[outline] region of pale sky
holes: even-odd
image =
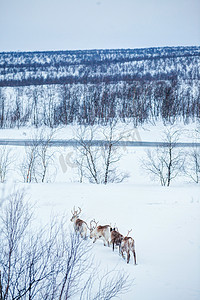
[[[24,51],[57,50],[92,49],[139,48],[165,46],[185,46],[200,45],[200,0],[90,0],[0,0],[0,51]]]

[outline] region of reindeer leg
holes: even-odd
[[[127,265],[129,263],[130,259],[130,253],[128,249],[127,256]]]
[[[95,243],[97,239],[98,238],[94,238],[93,243]]]
[[[114,242],[112,243],[113,245],[113,252],[114,250]]]
[[[134,258],[134,262],[136,266],[136,255],[135,250],[132,250]]]
[[[119,244],[119,256],[121,252],[121,244]]]

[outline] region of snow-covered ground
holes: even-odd
[[[180,138],[180,142],[192,142],[196,141],[195,129],[199,128],[200,124],[196,123],[190,123],[185,125],[181,122],[179,122],[174,125],[164,125],[162,121],[155,124],[150,123],[146,123],[136,128],[135,129],[133,123],[120,123],[115,130],[117,134],[113,136],[117,138],[123,137],[123,140],[134,141],[143,141],[158,142],[162,141],[163,137],[163,132],[168,128],[173,128],[181,132]],[[0,130],[0,139],[29,139],[34,138],[38,136],[40,132],[50,132],[50,128],[44,126],[39,128],[27,127],[21,127],[18,129],[4,129]],[[76,138],[76,133],[79,127],[80,126],[74,125],[70,125],[63,127],[59,127],[54,130],[53,139],[72,139]],[[98,136],[98,138],[106,138],[103,136]],[[96,128],[100,128],[100,126],[96,126]]]
[[[73,205],[82,207],[81,217],[88,222],[94,218],[101,224],[116,224],[122,234],[126,234],[132,228],[131,236],[135,238],[137,259],[138,265],[134,265],[132,256],[129,266],[118,254],[118,249],[113,253],[111,248],[104,247],[101,240],[97,241],[92,249],[95,259],[101,270],[108,270],[112,269],[123,270],[128,273],[134,282],[129,293],[119,297],[124,300],[155,300],[166,299],[175,300],[179,299],[186,300],[199,299],[200,295],[200,201],[199,187],[195,185],[188,186],[178,185],[171,188],[146,185],[128,184],[96,185],[72,183],[56,183],[52,184],[34,184],[28,185],[20,184],[21,187],[25,187],[31,202],[36,203],[36,214],[39,222],[45,223],[49,221],[52,214],[59,215],[66,214],[70,220]]]
[[[132,229],[131,236],[135,239],[137,259],[137,265],[133,265],[133,257],[128,265],[118,254],[117,250],[113,253],[111,248],[104,247],[101,239],[95,243],[92,251],[102,271],[113,269],[125,270],[134,280],[130,292],[120,297],[121,300],[196,300],[200,298],[200,189],[198,184],[188,183],[184,178],[180,178],[169,187],[162,187],[157,183],[151,181],[141,168],[141,161],[145,153],[145,148],[125,148],[121,149],[123,155],[119,165],[120,169],[127,171],[130,175],[126,182],[118,184],[98,185],[85,183],[81,184],[77,182],[76,169],[70,162],[73,156],[73,148],[51,148],[55,150],[56,182],[42,184],[38,183],[25,184],[20,182],[17,167],[26,150],[22,147],[12,147],[18,159],[15,163],[16,167],[8,183],[4,185],[6,191],[11,191],[13,187],[20,188],[25,188],[28,197],[32,203],[36,203],[35,207],[38,223],[48,223],[52,214],[59,215],[67,214],[70,220],[73,205],[82,207],[81,218],[88,222],[94,218],[102,225],[107,224],[116,224],[122,234],[126,235],[128,230]],[[163,131],[161,126],[149,126],[137,128],[142,140],[156,141],[160,140]],[[0,131],[0,138],[27,138],[33,130],[24,128],[18,130],[14,129]],[[73,138],[73,127],[59,130],[57,138]],[[195,124],[184,126],[185,134],[183,141],[191,141],[192,130],[196,128]],[[64,156],[66,169],[62,167],[60,156]],[[71,221],[68,226],[72,226]]]

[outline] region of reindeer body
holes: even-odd
[[[114,228],[111,232],[111,242],[113,245],[113,252],[114,250],[115,245],[118,246],[119,246],[119,252],[120,254],[121,247],[121,243],[123,239],[123,235],[121,234]]]
[[[94,221],[96,220],[92,220],[90,223],[90,237],[91,239],[94,238],[93,243],[95,243],[97,239],[102,238],[104,243],[104,246],[106,246],[106,242],[108,246],[109,246],[111,238],[111,230],[112,230],[110,225],[106,225],[102,226],[101,225],[97,226],[97,222]],[[92,221],[95,225],[93,227],[92,225]]]
[[[119,254],[120,252],[122,256],[125,260],[124,251],[127,255],[127,263],[131,262],[130,261],[130,254],[132,251],[134,258],[134,263],[136,264],[135,242],[133,238],[128,236],[129,234],[132,230],[128,231],[128,235],[124,237],[123,235],[119,233],[117,228],[112,229],[110,225],[106,225],[102,226],[101,225],[97,226],[98,223],[94,220],[93,219],[90,223],[90,236],[91,240],[93,237],[93,243],[95,243],[97,239],[102,238],[104,243],[104,246],[108,245],[109,247],[110,241],[113,245],[113,250],[114,252],[115,245],[120,247],[119,248]],[[80,208],[76,211],[74,206],[74,211],[72,212],[72,216],[71,220],[74,224],[74,228],[76,232],[80,233],[81,237],[86,238],[87,236],[87,229],[88,227],[86,222],[79,218],[79,214],[81,213],[81,209]]]
[[[129,263],[130,259],[130,252],[132,252],[134,257],[134,262],[136,265],[136,261],[135,244],[134,239],[131,237],[125,236],[127,237],[124,237],[121,243],[121,253],[123,258],[125,258],[124,253],[125,251],[127,255],[127,263]]]
[[[74,207],[74,211],[73,213],[72,211],[73,216],[72,216],[71,220],[74,224],[72,225],[74,225],[74,229],[75,231],[80,233],[81,237],[85,238],[86,240],[87,236],[87,223],[81,219],[79,217],[80,212],[81,214],[81,210],[79,207],[79,213],[77,210],[76,212]]]

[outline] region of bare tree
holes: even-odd
[[[51,166],[53,166],[54,156],[54,154],[51,149],[50,145],[54,135],[55,134],[55,130],[51,129],[50,131],[43,129],[39,131],[38,131],[36,135],[32,138],[32,144],[31,146],[27,146],[25,147],[26,155],[20,167],[25,182],[29,183],[33,181],[36,182],[45,182],[47,179],[50,167]]]
[[[14,157],[11,149],[7,148],[7,146],[1,146],[0,149],[0,180],[2,183],[5,182],[9,172],[11,169],[11,165],[14,161]]]
[[[14,290],[16,283],[19,279],[21,272],[21,263],[19,269],[19,274],[17,271],[19,264],[19,257],[21,257],[20,253],[23,251],[22,244],[23,239],[31,217],[31,214],[27,203],[23,204],[23,196],[24,196],[22,192],[18,192],[10,196],[8,202],[6,209],[2,210],[0,223],[1,227],[0,238],[1,236],[0,257],[0,270],[2,271],[1,286],[3,296],[2,299],[13,299]]]
[[[95,284],[96,286],[97,277],[92,274],[92,276],[90,276],[86,282],[84,287],[81,292],[80,296],[80,300],[109,300],[115,297],[119,297],[119,295],[126,294],[130,289],[130,285],[132,284],[132,280],[129,279],[129,275],[125,274],[122,270],[121,272],[109,271],[111,272],[107,272],[103,275],[102,275],[98,281],[98,290],[94,289]]]
[[[187,165],[185,165],[184,170],[186,175],[196,183],[200,183],[200,149],[196,147],[189,152],[187,157],[188,161]]]
[[[184,171],[185,175],[191,179],[192,181],[196,183],[200,183],[200,148],[198,147],[194,147],[189,151],[188,152],[186,158],[186,162],[184,166]],[[195,133],[194,137],[196,142],[199,142],[200,140],[200,128],[195,129]]]
[[[106,184],[109,182],[121,182],[126,178],[128,177],[128,173],[118,172],[117,164],[120,160],[122,155],[120,154],[119,149],[116,144],[122,139],[123,139],[123,132],[120,134],[118,134],[117,126],[117,122],[115,121],[110,121],[108,130],[108,134],[104,129],[103,133],[106,141],[106,143],[104,147],[102,147],[102,153],[104,161],[105,166],[104,168],[105,170],[103,178],[103,183]]]
[[[54,136],[56,131],[52,129],[49,131],[45,131],[44,129],[40,132],[39,139],[39,143],[37,149],[37,160],[36,158],[37,166],[37,181],[45,182],[45,181],[47,178],[50,166],[52,166],[54,161],[54,154],[51,148],[51,144],[50,144]]]
[[[153,176],[153,178],[158,178],[162,186],[166,186],[165,185],[169,186],[172,180],[178,176],[181,172],[183,168],[184,160],[184,155],[182,149],[176,147],[178,141],[180,137],[180,131],[176,129],[175,131],[173,127],[165,130],[164,135],[163,141],[166,145],[157,147],[155,150],[147,150],[147,159],[142,162],[142,165],[145,170]]]
[[[0,248],[0,300],[16,299],[45,300],[69,299],[75,296],[81,299],[111,299],[121,293],[125,293],[130,287],[130,282],[127,275],[122,272],[106,272],[103,277],[98,274],[91,255],[91,244],[81,238],[80,234],[69,232],[65,218],[59,223],[57,218],[50,222],[50,225],[42,228],[33,222],[33,209],[28,201],[25,201],[23,192],[17,191],[11,195],[3,204],[3,208],[0,212],[0,237],[1,241]]]
[[[26,146],[25,149],[25,156],[21,165],[20,166],[20,170],[22,174],[25,183],[30,183],[35,180],[36,168],[36,161],[38,154],[37,147],[38,149],[38,141],[34,139],[31,146]]]
[[[0,89],[0,127],[2,128],[4,127],[5,111],[5,102],[6,98],[4,94],[2,89]]]
[[[80,177],[82,182],[83,178],[87,178],[90,182],[99,184],[100,183],[106,184],[110,182],[122,182],[129,175],[118,171],[117,167],[117,163],[119,162],[121,157],[120,150],[117,144],[124,136],[117,134],[116,122],[112,121],[106,129],[104,128],[98,129],[94,127],[81,127],[80,131],[76,133],[77,137],[77,154],[76,163],[78,167]],[[101,141],[98,140],[98,135],[105,139]]]
[[[101,156],[100,149],[96,146],[93,145],[94,136],[95,134],[96,128],[92,127],[80,127],[76,134],[77,138],[77,157],[76,161],[79,171],[81,175],[81,178],[86,177],[90,182],[99,184],[100,183],[101,171],[99,165],[99,161]]]

